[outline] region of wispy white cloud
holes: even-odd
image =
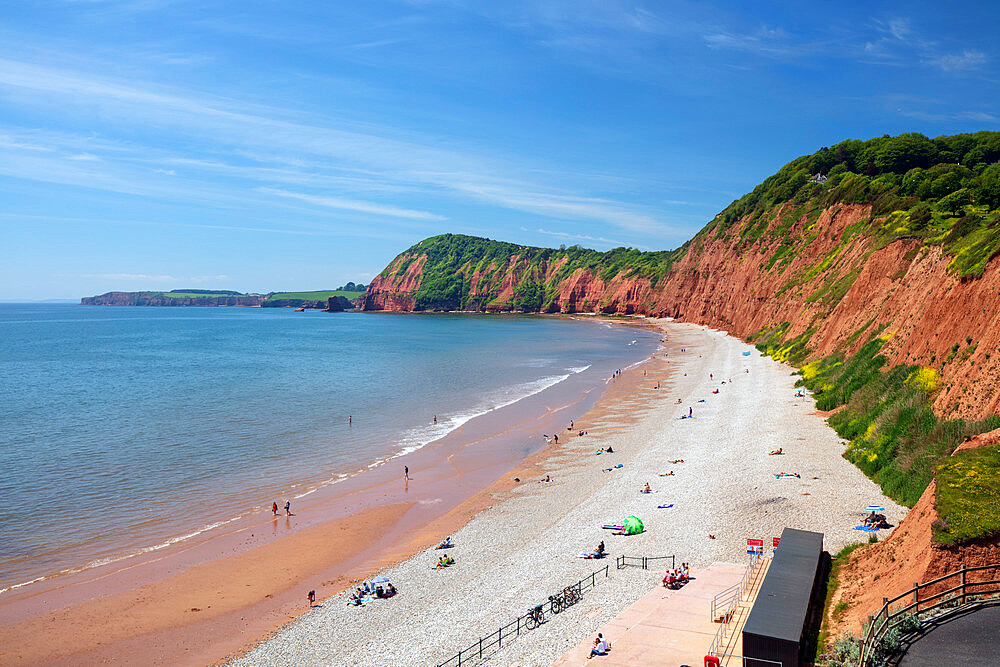
[[[353,200],[336,197],[312,195],[271,188],[259,188],[260,192],[298,200],[324,207],[368,213],[380,216],[388,216],[408,219],[442,221],[448,218],[428,212],[402,208],[363,201]]]
[[[763,26],[752,33],[741,34],[722,30],[704,35],[705,44],[710,48],[740,51],[768,57],[796,57],[816,50],[816,46],[807,42],[795,41],[781,28]]]
[[[432,222],[442,221],[444,216],[386,202],[376,203],[347,194],[346,187],[358,191],[432,191],[439,196],[483,202],[509,209],[553,218],[598,220],[629,231],[661,236],[675,233],[651,214],[640,212],[630,205],[614,200],[576,196],[570,188],[532,181],[529,169],[470,150],[439,147],[441,140],[411,133],[401,139],[399,130],[358,124],[327,117],[304,116],[300,113],[187,91],[148,86],[140,82],[116,79],[0,58],[0,86],[32,94],[40,104],[74,107],[89,113],[96,108],[117,121],[157,128],[190,143],[209,139],[216,156],[228,153],[240,165],[229,165],[216,157],[194,158],[202,167],[247,172],[257,169],[257,179],[269,186],[299,181],[341,189],[324,197],[290,192],[281,187],[271,187],[271,193],[255,185],[249,191],[362,214]],[[160,180],[143,184],[133,168],[140,161],[171,165],[191,159],[189,155],[170,155],[165,149],[143,146],[117,146],[102,152],[97,145],[86,144],[91,153],[133,170],[127,175],[112,172],[49,172],[41,162],[19,172],[18,176],[52,181],[60,178],[82,186],[149,194],[159,191],[163,197],[183,197],[182,186],[210,198],[196,183],[166,185]],[[248,190],[244,187],[239,195],[230,191],[230,199],[247,198]],[[142,157],[150,152],[160,153],[153,158]]]
[[[980,51],[974,50],[964,50],[959,53],[942,54],[934,57],[928,58],[927,62],[947,72],[972,69],[984,64],[988,61],[986,54]]]

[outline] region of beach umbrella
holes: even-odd
[[[372,583],[387,583],[390,581],[389,578],[381,575],[371,579]]]
[[[882,512],[885,509],[881,506],[875,505],[870,505],[865,508],[866,511]]]
[[[644,529],[642,521],[634,516],[628,516],[623,522],[624,532],[629,535],[642,533]]]

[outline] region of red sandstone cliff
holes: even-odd
[[[547,311],[669,316],[726,330],[740,338],[782,322],[790,322],[789,338],[815,328],[808,345],[821,356],[840,348],[852,353],[879,329],[891,336],[883,351],[891,365],[902,363],[933,365],[943,374],[942,388],[935,396],[934,408],[939,414],[975,418],[1000,412],[1000,386],[995,382],[1000,370],[1000,261],[990,260],[982,277],[963,281],[946,271],[950,260],[938,246],[925,246],[913,238],[881,243],[876,236],[851,231],[871,217],[870,205],[836,205],[824,211],[813,224],[803,216],[780,235],[760,234],[753,242],[741,239],[739,224],[720,235],[699,233],[666,277],[653,286],[649,279],[618,276],[605,281],[589,269],[578,269],[557,281],[562,258],[529,264],[523,256],[514,255],[485,281],[479,273],[465,275],[469,285],[469,310],[510,310],[514,286],[528,278],[552,285],[559,295]],[[370,284],[362,305],[364,310],[413,311],[427,257],[403,254]],[[783,239],[802,239],[793,252],[774,263],[773,259]],[[787,223],[788,204],[768,229]],[[965,354],[955,356],[950,349],[959,342]]]
[[[968,567],[991,565],[1000,562],[1000,537],[983,538],[958,546],[944,546],[933,541],[932,524],[938,517],[935,507],[936,484],[932,482],[916,504],[889,536],[879,543],[862,547],[853,552],[839,576],[840,585],[828,607],[833,610],[840,601],[848,604],[838,615],[836,620],[831,617],[831,628],[836,635],[846,630],[858,634],[869,615],[881,608],[883,597],[893,598],[912,588],[913,584],[927,582],[957,570],[964,564]],[[955,452],[1000,444],[1000,429],[976,437],[960,446]],[[968,575],[968,583],[1000,579],[1000,566]],[[956,580],[949,580],[946,586],[929,589],[921,597],[927,597],[956,584]]]

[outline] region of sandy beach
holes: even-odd
[[[611,386],[600,406],[574,425],[588,434],[568,439],[505,477],[523,480],[456,532],[442,528],[437,537],[453,534],[455,565],[442,570],[433,569],[440,552],[430,548],[384,571],[401,593],[391,600],[376,600],[361,608],[349,607],[342,592],[327,598],[232,665],[336,664],[437,664],[513,619],[554,592],[611,563],[611,574],[585,595],[584,600],[531,633],[522,636],[488,659],[494,664],[547,665],[659,583],[663,571],[613,568],[617,555],[673,555],[697,568],[716,562],[745,563],[747,537],[771,541],[786,526],[823,532],[830,553],[868,536],[854,529],[868,503],[883,504],[889,521],[895,525],[907,511],[882,495],[877,486],[841,456],[843,444],[808,398],[796,398],[792,368],[768,359],[737,339],[699,326],[663,321],[668,348],[652,361],[628,372]],[[600,527],[633,514],[643,519],[646,530],[639,536],[615,536]],[[593,550],[604,539],[610,559],[582,560],[577,554]],[[781,447],[785,454],[771,457],[767,452]],[[647,481],[654,493],[638,493]],[[776,479],[784,471],[798,476]],[[595,454],[611,446],[615,453]]]

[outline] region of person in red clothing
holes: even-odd
[[[278,507],[275,501],[272,504],[272,515],[277,516]]]

